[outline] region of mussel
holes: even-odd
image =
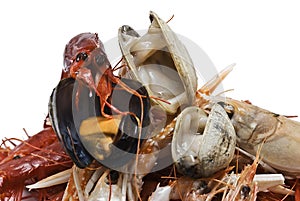
[[[60,81],[57,87],[53,91],[49,103],[49,114],[52,125],[58,137],[63,144],[67,152],[78,167],[83,168],[89,165],[95,159],[102,164],[110,168],[115,168],[124,165],[132,159],[136,153],[138,144],[145,138],[149,121],[150,101],[146,89],[137,81],[126,79],[122,79],[123,82],[140,94],[144,96],[143,101],[143,118],[142,127],[139,128],[138,123],[135,117],[129,114],[125,115],[114,114],[110,107],[105,108],[107,114],[113,114],[111,119],[101,116],[99,98],[94,91],[85,86],[80,84],[72,78],[67,78]],[[128,111],[134,114],[141,119],[141,106],[139,98],[124,90],[120,90],[118,85],[114,85],[112,94],[109,99],[112,105],[123,111]]]

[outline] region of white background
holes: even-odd
[[[45,3],[41,1],[5,1],[1,3],[0,12],[1,25],[0,38],[0,139],[4,137],[14,137],[25,138],[24,127],[31,135],[41,130],[44,118],[47,113],[48,100],[52,90],[58,82],[63,64],[63,51],[66,43],[74,36],[82,32],[98,32],[100,37],[103,42],[117,36],[118,27],[126,23],[137,29],[147,29],[149,25],[148,15],[150,10],[155,11],[163,19],[167,20],[174,14],[174,18],[169,24],[174,31],[190,39],[200,46],[208,55],[219,71],[231,63],[238,63],[234,70],[222,84],[225,89],[235,88],[235,92],[231,92],[226,95],[241,100],[248,99],[254,104],[278,113],[289,115],[300,115],[299,81],[300,55],[300,8],[296,1],[267,1],[257,0],[247,1],[237,0],[215,1],[193,1],[198,3],[187,3],[190,1],[161,1],[157,0],[145,1],[112,1],[56,1],[49,1]]]

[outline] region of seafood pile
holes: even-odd
[[[64,50],[64,66],[60,80],[52,92],[49,92],[49,118],[45,119],[44,130],[24,141],[12,138],[3,140],[0,150],[0,200],[122,200],[147,200],[151,201],[190,200],[300,200],[298,178],[300,174],[300,155],[298,149],[300,142],[300,124],[288,117],[268,111],[253,105],[248,101],[240,101],[214,94],[215,89],[232,70],[232,65],[226,68],[201,87],[198,86],[197,72],[189,53],[183,44],[165,21],[154,12],[150,12],[150,25],[148,30],[143,36],[126,24],[119,28],[118,37],[122,58],[114,67],[110,64],[102,42],[97,33],[81,33],[70,40]]]

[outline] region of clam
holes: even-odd
[[[178,117],[175,127],[171,146],[173,159],[179,171],[184,174],[195,178],[208,177],[222,169],[227,167],[233,158],[236,144],[236,136],[234,128],[227,114],[221,105],[217,104],[214,104],[208,117],[204,111],[198,107],[194,106],[188,107],[183,110]]]
[[[150,18],[151,24],[146,34],[141,37],[132,27],[125,25],[119,29],[119,44],[125,61],[129,69],[127,76],[144,84],[150,96],[165,100],[166,101],[154,100],[154,101],[170,114],[174,114],[180,106],[186,105],[190,105],[194,102],[195,94],[197,87],[197,78],[193,63],[187,50],[183,43],[179,39],[176,34],[172,31],[165,21],[161,20],[155,12],[150,12]]]

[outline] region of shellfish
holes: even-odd
[[[224,106],[231,117],[231,121],[235,129],[237,142],[238,146],[253,155],[256,155],[261,145],[262,147],[260,154],[263,162],[285,174],[285,176],[298,177],[299,179],[300,171],[300,156],[298,151],[300,143],[300,123],[282,115],[266,110],[251,104],[246,101],[240,101],[229,98],[224,99],[224,97],[216,96],[211,95],[216,86],[227,76],[233,67],[229,67],[220,72],[219,75],[213,78],[198,91],[196,97],[196,105],[204,109],[210,108],[215,101],[224,101]]]
[[[139,141],[143,139],[138,138],[139,132],[138,124],[135,119],[129,115],[122,116],[120,115],[114,115],[112,119],[108,119],[101,116],[99,105],[99,99],[94,92],[83,86],[80,88],[81,92],[79,97],[78,105],[76,105],[75,96],[79,87],[77,82],[72,78],[66,78],[59,82],[58,86],[54,89],[49,102],[49,112],[52,125],[60,140],[76,165],[81,168],[85,168],[95,159],[99,161],[102,165],[113,168],[123,165],[130,161],[136,152]],[[123,111],[128,110],[140,117],[141,115],[140,110],[139,99],[124,90],[119,90],[118,85],[113,85],[113,92],[111,98],[111,102]],[[124,83],[131,87],[139,93],[147,96],[147,92],[141,84],[133,80],[123,79]],[[143,101],[145,118],[142,125],[146,127],[149,122],[148,112],[150,108],[149,98],[144,98]],[[146,133],[146,129],[142,127],[142,132],[140,137],[144,137]]]
[[[227,114],[220,104],[214,104],[208,117],[204,111],[198,107],[194,106],[184,109],[180,115],[178,116],[174,131],[172,142],[172,156],[177,166],[178,170],[184,174],[195,178],[208,177],[220,170],[227,167],[233,158],[236,144],[236,135],[233,127]]]
[[[159,18],[157,14],[153,12],[150,12],[150,18],[151,24],[146,34],[141,36],[133,29],[129,26],[125,25],[119,29],[119,43],[123,56],[123,57],[129,68],[128,76],[144,84],[150,96],[159,97],[167,102],[155,101],[170,114],[174,114],[181,105],[190,105],[194,102],[195,94],[197,87],[197,78],[193,63],[183,43],[179,40],[177,36],[170,28],[165,21]]]

